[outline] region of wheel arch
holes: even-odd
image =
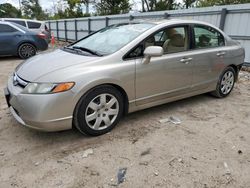
[[[28,43],[34,46],[36,49],[37,51],[37,47],[36,44],[32,41],[23,41],[19,42],[17,46],[17,51],[21,45],[27,43]]]
[[[232,67],[234,70],[236,74],[235,79],[236,82],[238,80],[238,76],[241,66],[242,65],[238,65],[238,66],[234,64],[232,64],[227,67]]]
[[[122,95],[123,96],[124,106],[124,115],[128,113],[128,96],[125,90],[120,86],[116,84],[109,83],[104,85],[110,85],[117,89]]]
[[[126,91],[120,84],[113,82],[102,82],[104,83],[100,83],[92,84],[94,83],[89,84],[82,89],[76,96],[76,103],[75,108],[76,108],[79,102],[82,98],[83,97],[97,87],[102,86],[111,86],[122,94],[124,103],[124,107],[123,111],[125,116],[128,112],[129,106],[129,100],[128,95]]]

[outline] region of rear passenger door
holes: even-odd
[[[10,55],[16,52],[17,46],[17,38],[19,35],[19,31],[14,28],[11,26],[7,24],[0,24],[0,55]]]
[[[214,85],[218,81],[218,77],[224,64],[224,57],[227,53],[227,47],[225,47],[225,43],[223,35],[219,31],[212,27],[205,25],[193,25],[193,47],[193,53],[194,73],[192,89],[195,90],[204,89]]]

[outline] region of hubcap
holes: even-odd
[[[112,125],[112,124],[116,119],[118,115],[119,111],[119,104],[117,98],[110,94],[100,94],[91,101],[88,105],[85,114],[85,119],[87,123],[87,124],[91,129],[98,130],[102,130]]]
[[[222,80],[221,81],[221,88],[220,86],[221,91],[223,94],[227,94],[232,90],[234,83],[234,76],[233,72],[229,71],[227,71],[223,76]]]
[[[25,45],[21,48],[20,52],[23,57],[27,58],[33,56],[35,53],[35,49],[30,45]]]

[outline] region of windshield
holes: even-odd
[[[147,30],[154,26],[154,24],[148,23],[135,23],[131,24],[123,24],[113,25],[103,29],[72,45],[72,47],[74,47],[88,49],[99,54],[103,55],[107,55],[115,52],[133,40],[141,34]]]

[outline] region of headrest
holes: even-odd
[[[171,38],[169,42],[171,46],[182,47],[184,47],[184,39],[182,35],[180,34],[174,34]]]

